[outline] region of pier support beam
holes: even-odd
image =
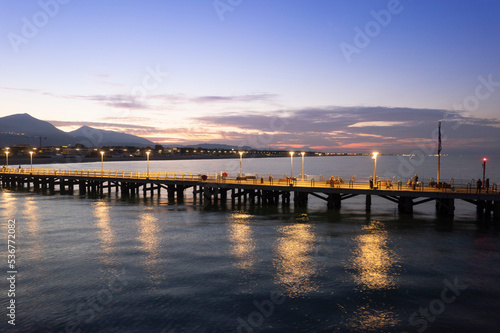
[[[405,214],[409,214],[413,213],[413,199],[412,197],[408,197],[400,196],[398,202],[398,206],[399,212]]]
[[[436,205],[435,203],[436,208],[436,212],[438,216],[453,216],[454,214],[455,207],[454,203],[454,199],[447,199],[441,198],[443,199],[436,199]]]
[[[500,221],[500,202],[499,200],[495,200],[493,203],[492,207],[493,213],[493,219],[496,221]]]
[[[327,207],[330,209],[340,209],[341,207],[341,194],[335,193],[331,194],[328,194],[327,203]]]
[[[302,207],[307,206],[308,198],[308,193],[306,192],[301,192],[295,191],[294,194],[294,206],[297,207]]]
[[[371,209],[371,195],[366,195],[365,205],[365,209],[366,211],[370,211]]]

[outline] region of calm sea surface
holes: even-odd
[[[187,190],[185,204],[169,204],[165,192],[162,197],[123,199],[113,193],[100,198],[75,195],[53,195],[2,189],[0,195],[2,269],[0,306],[3,310],[0,332],[352,332],[497,332],[500,325],[500,236],[498,227],[476,220],[475,206],[457,200],[454,223],[436,218],[433,201],[416,207],[412,216],[398,214],[395,203],[372,196],[372,211],[365,213],[364,196],[343,201],[341,210],[327,210],[325,202],[311,198],[307,208],[246,206],[208,209],[192,202],[191,190]],[[366,178],[373,173],[373,159],[365,157],[311,157],[305,159],[306,174]],[[436,157],[399,158],[380,156],[377,162],[377,175],[387,178],[395,177],[405,181],[416,173],[425,181],[436,176]],[[239,172],[239,159],[226,160],[150,161],[150,171],[221,172]],[[441,179],[464,183],[483,176],[480,157],[443,157]],[[16,220],[15,326],[8,324],[9,288],[7,258],[8,220]],[[290,158],[243,159],[244,172],[279,175],[290,172]],[[105,162],[105,170],[146,170],[145,162]],[[500,179],[500,160],[491,159],[486,166],[487,177],[496,182]],[[49,166],[52,167],[100,169],[101,163]],[[301,158],[294,158],[294,176],[301,173]]]

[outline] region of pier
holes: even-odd
[[[476,206],[478,217],[500,220],[500,196],[496,183],[487,192],[484,190],[478,193],[472,184],[461,186],[443,186],[438,188],[420,183],[415,186],[408,186],[400,183],[394,184],[388,181],[380,181],[371,189],[368,183],[351,181],[345,183],[333,179],[324,181],[314,180],[297,180],[293,178],[274,179],[270,176],[268,179],[253,177],[227,177],[222,174],[167,172],[111,171],[65,169],[35,169],[1,168],[0,173],[0,184],[2,188],[17,189],[31,189],[63,194],[100,195],[115,193],[125,197],[143,196],[148,197],[159,196],[166,191],[169,201],[183,203],[188,188],[192,190],[193,199],[207,206],[225,204],[229,201],[234,204],[267,205],[293,205],[297,207],[307,206],[309,197],[315,197],[324,201],[328,209],[340,209],[343,201],[358,196],[365,196],[365,209],[369,212],[372,208],[372,196],[378,196],[396,204],[400,213],[411,214],[415,206],[431,201],[435,201],[436,213],[439,216],[453,217],[456,201],[460,200]]]

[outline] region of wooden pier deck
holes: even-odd
[[[342,201],[360,195],[365,196],[366,210],[370,210],[372,205],[372,196],[378,196],[395,203],[401,213],[412,213],[414,206],[435,200],[437,215],[453,217],[456,199],[475,205],[479,216],[489,216],[493,214],[493,219],[500,220],[500,196],[496,184],[487,192],[476,193],[476,189],[469,186],[461,186],[437,188],[420,184],[415,187],[399,184],[389,185],[380,181],[376,189],[371,189],[368,184],[352,182],[344,183],[325,181],[301,181],[286,179],[250,179],[221,177],[219,174],[166,172],[116,171],[61,169],[1,168],[0,173],[0,185],[4,188],[24,188],[54,192],[58,190],[61,194],[77,192],[82,195],[90,194],[101,195],[113,192],[125,197],[142,195],[147,196],[161,195],[162,190],[166,191],[169,200],[183,202],[186,190],[191,188],[195,200],[199,200],[206,205],[223,204],[230,200],[232,204],[239,203],[246,203],[264,205],[289,205],[292,201],[295,206],[307,206],[309,195],[324,200],[329,209],[340,209]]]

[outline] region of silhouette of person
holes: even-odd
[[[481,193],[482,182],[479,178],[476,183],[476,193]]]
[[[490,181],[488,177],[485,181],[485,185],[486,193],[488,193],[490,184]]]

